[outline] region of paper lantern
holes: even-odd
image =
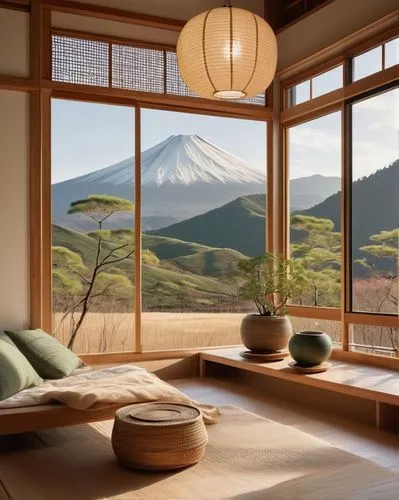
[[[275,35],[269,24],[265,20],[250,11],[229,6],[215,8],[202,13],[187,22],[180,34],[177,45],[177,56],[179,68],[183,79],[190,90],[202,97],[207,98],[238,99],[253,96],[265,91],[272,81],[275,73],[277,61],[277,44]]]

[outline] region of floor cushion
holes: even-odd
[[[23,330],[18,332],[10,331],[6,332],[22,353],[23,353],[40,376],[47,379],[56,379],[68,376],[77,368],[83,364],[79,357],[60,343],[52,336],[39,329],[33,330]]]
[[[0,402],[23,390],[40,384],[42,380],[30,363],[26,357],[22,354],[14,343],[5,333],[0,331]]]

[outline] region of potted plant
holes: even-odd
[[[239,293],[242,298],[253,302],[258,310],[257,314],[249,314],[244,317],[241,326],[241,335],[243,343],[249,350],[255,352],[270,353],[277,352],[286,348],[292,333],[292,328],[290,320],[286,315],[286,305],[289,298],[300,295],[306,286],[306,279],[304,270],[301,264],[290,259],[286,259],[279,255],[271,253],[265,255],[241,260],[238,264],[238,270],[242,281],[240,286]]]

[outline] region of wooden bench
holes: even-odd
[[[293,359],[287,358],[282,361],[267,363],[260,363],[246,360],[239,355],[242,348],[228,348],[204,351],[200,353],[200,376],[214,375],[218,377],[241,375],[245,373],[259,374],[264,382],[267,376],[267,390],[273,389],[272,379],[287,382],[279,385],[283,396],[290,397],[294,392],[292,388],[298,393],[300,386],[318,389],[319,399],[334,401],[341,401],[339,411],[349,410],[348,405],[358,405],[358,414],[364,413],[365,420],[376,425],[378,429],[399,432],[399,372],[367,365],[336,360],[330,360],[331,368],[327,371],[319,374],[305,375],[297,372],[287,365]],[[343,396],[339,399],[332,397],[333,394]],[[310,393],[309,390],[304,393],[306,399]],[[362,401],[369,403],[362,406]],[[258,386],[262,386],[258,378]],[[321,402],[321,406],[326,403]]]

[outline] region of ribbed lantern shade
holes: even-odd
[[[198,95],[205,98],[215,98],[236,99],[254,96],[264,91],[270,84],[275,74],[277,59],[277,47],[276,38],[273,31],[267,22],[253,13],[246,10],[229,6],[211,9],[189,20],[181,32],[177,44],[177,55],[179,68],[183,79],[189,88]]]

